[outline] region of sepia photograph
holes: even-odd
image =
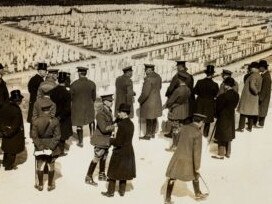
[[[0,204],[74,204],[78,203],[115,204],[138,204],[142,203],[159,204],[232,204],[263,204],[272,203],[270,187],[272,164],[272,117],[271,88],[272,54],[272,0],[80,0],[0,0]]]

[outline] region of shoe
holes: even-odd
[[[252,129],[247,128],[245,129],[249,132],[252,132]]]
[[[171,132],[167,134],[164,134],[164,136],[168,138],[172,138],[172,133]]]
[[[63,152],[59,155],[59,157],[63,157],[69,155],[67,153]]]
[[[263,126],[257,125],[253,125],[253,128],[258,128],[256,129],[260,128],[263,128]]]
[[[48,186],[47,190],[50,191],[54,190],[55,189],[55,185],[54,184],[50,186]]]
[[[114,194],[111,194],[107,192],[101,192],[102,195],[108,197],[114,197]]]
[[[150,140],[151,139],[150,136],[146,135],[144,136],[139,138],[139,139],[146,140]]]
[[[81,147],[82,149],[83,147],[83,143],[77,143],[77,146]]]
[[[93,180],[94,179],[88,176],[86,176],[85,179],[85,183],[88,184],[95,186],[98,186],[98,184]]]
[[[174,152],[177,148],[177,147],[172,145],[171,147],[164,149],[168,152]]]
[[[224,160],[223,159],[225,158],[222,156],[215,155],[211,156],[211,158],[218,159]]]
[[[41,185],[34,184],[36,185],[33,187],[40,191],[43,191],[43,186]]]
[[[123,192],[118,191],[119,195],[122,197],[126,194]]]
[[[225,155],[226,158],[230,158],[230,155]]]
[[[107,181],[107,177],[104,172],[100,172],[99,175],[98,180],[101,181]]]
[[[244,132],[244,129],[238,128],[234,131],[240,132]]]
[[[195,199],[198,200],[203,200],[207,198],[208,196],[208,194],[207,193],[203,194],[200,192],[201,193],[198,193],[195,195]]]

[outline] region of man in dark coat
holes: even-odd
[[[4,103],[9,101],[9,95],[8,90],[6,84],[7,83],[3,80],[2,76],[3,78],[4,68],[3,66],[0,62],[0,105]]]
[[[214,122],[215,108],[215,99],[218,93],[219,89],[218,84],[212,80],[214,73],[215,73],[213,65],[208,65],[206,68],[205,72],[207,76],[206,78],[197,81],[197,82],[194,88],[194,92],[197,96],[196,103],[196,112],[208,116],[205,120],[204,131],[204,137],[208,137],[210,127],[210,123]]]
[[[103,104],[97,112],[96,116],[97,126],[97,127],[92,138],[91,139],[91,144],[94,145],[94,157],[91,162],[86,176],[85,179],[85,183],[95,186],[97,186],[97,184],[93,179],[93,174],[97,165],[98,161],[99,163],[99,180],[104,182],[107,178],[105,172],[106,158],[107,160],[108,150],[110,145],[109,142],[110,138],[114,131],[115,126],[114,125],[113,121],[113,117],[111,108],[113,104],[113,99],[112,94],[108,95],[105,95],[101,96],[102,102]],[[95,137],[97,141],[94,144],[94,139]],[[103,141],[107,140],[107,142]]]
[[[180,74],[179,77],[179,85],[168,99],[163,107],[164,108],[168,108],[169,110],[168,115],[168,119],[171,123],[171,129],[170,134],[172,134],[173,141],[172,146],[168,149],[165,150],[170,151],[175,150],[176,146],[177,146],[179,133],[178,131],[180,123],[181,124],[185,124],[185,118],[186,120],[189,116],[189,99],[191,94],[190,90],[186,84],[185,83],[187,77],[188,76],[184,74]]]
[[[189,116],[192,116],[194,109],[195,97],[193,93],[194,81],[194,79],[192,75],[187,72],[188,68],[186,66],[186,61],[176,61],[177,63],[177,71],[176,75],[172,78],[171,82],[166,92],[165,96],[168,98],[169,98],[175,89],[176,88],[179,86],[179,82],[178,81],[179,75],[185,75],[187,76],[185,82],[185,83],[189,88],[191,92],[191,94],[189,100]]]
[[[199,173],[201,160],[202,140],[202,135],[201,128],[203,125],[203,121],[205,118],[205,116],[200,114],[194,114],[193,119],[193,123],[189,124],[183,126],[180,132],[180,137],[179,142],[177,148],[172,157],[167,169],[166,175],[169,179],[168,182],[166,195],[165,204],[171,204],[171,196],[174,185],[176,179],[183,181],[193,181],[193,186],[195,194],[195,199],[200,200],[205,198],[209,195],[204,194],[200,191],[199,182]]]
[[[255,122],[256,127],[261,128],[264,126],[265,118],[267,115],[269,107],[271,94],[271,77],[270,73],[268,69],[268,65],[267,61],[263,60],[260,60],[259,65],[259,69],[261,73],[262,79],[262,83],[261,90],[259,94],[259,114],[256,121]],[[258,125],[257,123],[258,121]]]
[[[216,124],[215,136],[214,136],[217,141],[218,145],[218,156],[213,156],[213,158],[225,159],[224,158],[225,155],[228,159],[230,157],[231,151],[231,142],[235,137],[235,111],[237,104],[238,106],[239,98],[239,94],[232,88],[235,87],[235,82],[233,78],[229,77],[224,80],[224,87],[225,93],[219,95],[217,99],[216,100],[216,115],[217,119]]]
[[[65,155],[64,151],[65,147],[65,141],[68,140],[71,135],[73,135],[72,125],[71,118],[71,97],[70,92],[66,89],[65,84],[67,77],[67,73],[65,72],[59,72],[58,79],[58,81],[59,85],[50,91],[50,97],[52,101],[56,104],[56,116],[59,120],[60,124],[61,136],[59,146],[62,152],[62,155]]]
[[[120,104],[125,103],[130,105],[131,107],[130,118],[133,118],[134,114],[133,105],[135,93],[133,90],[133,83],[131,79],[133,73],[132,66],[128,66],[130,67],[125,67],[123,70],[124,74],[116,79],[115,85],[116,89],[115,106],[115,117],[117,117],[119,112],[118,109],[120,105]]]
[[[44,80],[45,75],[46,77],[47,71],[47,64],[45,63],[39,63],[38,66],[38,73],[29,80],[27,87],[28,85],[28,90],[30,94],[29,102],[29,106],[28,113],[27,122],[31,123],[32,119],[33,109],[34,104],[37,98],[37,95],[38,89],[40,85]]]
[[[224,80],[227,78],[232,76],[232,72],[229,70],[223,69],[223,71],[221,75],[223,79],[223,81],[220,85],[219,91],[218,95],[225,93],[226,91],[224,84]],[[238,91],[239,87],[237,82],[235,80],[235,84],[232,89],[238,93]]]
[[[21,104],[23,97],[21,94],[20,90],[12,90],[11,93],[10,102],[0,105],[0,138],[2,138],[2,144],[1,148],[4,152],[3,163],[5,170],[11,170],[15,168],[15,164],[16,154],[20,153],[20,152],[24,151],[25,147],[25,142],[24,127],[23,118],[21,110],[19,106]]]
[[[83,147],[83,126],[85,125],[89,125],[90,133],[92,135],[94,128],[94,120],[95,114],[94,107],[94,103],[96,99],[96,86],[94,82],[90,80],[86,77],[88,68],[81,67],[77,67],[79,76],[79,79],[78,79],[72,83],[70,88],[72,103],[71,111],[72,123],[73,126],[77,126],[78,144],[76,144],[80,147]]]
[[[150,140],[150,138],[154,138],[155,136],[156,129],[157,123],[157,118],[161,116],[162,116],[162,104],[160,92],[162,84],[162,80],[159,74],[155,73],[154,71],[155,65],[145,64],[145,69],[146,75],[142,89],[142,92],[138,100],[138,101],[140,105],[140,117],[146,119],[146,132],[145,136],[139,138],[141,139]]]
[[[119,192],[120,196],[124,196],[126,188],[126,184],[127,180],[131,180],[136,177],[136,169],[134,152],[132,142],[134,131],[134,126],[133,122],[129,119],[130,109],[130,105],[126,104],[120,104],[118,116],[120,120],[117,124],[118,128],[116,138],[111,138],[110,144],[114,146],[113,151],[109,165],[108,172],[109,183],[107,192],[102,192],[102,195],[109,197],[113,197],[114,195],[116,180],[119,180]]]

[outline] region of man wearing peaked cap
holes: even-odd
[[[63,156],[65,155],[65,143],[73,133],[72,127],[71,114],[71,97],[70,93],[66,88],[65,84],[67,77],[67,73],[65,72],[59,72],[58,79],[58,83],[59,83],[55,88],[50,91],[50,97],[52,101],[56,104],[56,114],[55,116],[59,119],[61,135],[59,146]]]
[[[107,178],[105,172],[106,158],[107,160],[108,151],[110,143],[110,138],[114,131],[113,117],[111,108],[113,104],[113,94],[106,94],[108,95],[103,95],[101,96],[102,102],[103,103],[101,107],[97,112],[96,116],[97,126],[94,135],[91,139],[91,143],[94,147],[94,157],[91,162],[86,176],[85,179],[85,183],[92,185],[97,186],[97,184],[93,179],[93,174],[97,165],[98,161],[99,163],[99,180],[104,181],[106,181]]]
[[[4,69],[3,65],[0,62],[0,107],[3,103],[8,102],[9,98],[9,93],[7,88],[6,83],[3,79]]]
[[[150,64],[144,64],[145,70],[146,71],[148,69],[152,69],[154,72],[155,66],[156,65]]]
[[[23,98],[24,98],[21,94],[20,90],[13,90],[10,94],[9,102],[4,103],[0,107],[0,116],[6,116],[4,117],[0,117],[0,138],[2,138],[2,143],[1,148],[4,152],[3,163],[5,170],[11,170],[16,168],[15,163],[16,155],[23,151],[25,147],[25,143],[24,126],[22,113],[19,105],[21,104]]]
[[[146,140],[150,140],[150,138],[154,138],[155,136],[157,124],[157,118],[161,116],[162,116],[162,104],[160,92],[162,85],[162,80],[160,76],[160,75],[155,72],[154,71],[154,65],[145,65],[145,68],[146,76],[144,79],[144,83],[142,89],[141,95],[138,99],[138,101],[140,105],[140,118],[142,118],[146,120],[146,132],[145,136],[139,138]]]
[[[227,90],[223,89],[225,88],[224,83],[224,81],[225,79],[230,77],[231,79],[232,73],[230,70],[223,69],[221,76],[222,76],[223,81],[220,85],[219,91],[218,95],[222,94]],[[238,94],[238,84],[235,80],[235,86],[232,87],[234,91],[235,90]]]
[[[259,63],[257,62],[252,62],[250,65],[251,69],[251,73],[249,77],[246,79],[245,84],[242,91],[240,101],[237,109],[240,114],[239,125],[237,131],[242,132],[244,132],[243,131],[245,127],[245,121],[247,117],[248,119],[248,127],[246,128],[250,133],[252,130],[253,125],[254,121],[254,118],[259,115],[259,95],[261,90],[262,84],[262,78],[259,72]]]
[[[58,73],[58,69],[56,69],[50,68],[52,69],[48,69],[48,73],[44,82],[41,83],[38,90],[37,97],[38,98],[42,97],[43,92],[42,90],[43,88],[41,87],[45,86],[49,88],[49,90],[47,91],[49,91],[56,87],[57,85]]]
[[[94,119],[95,115],[94,107],[94,103],[96,99],[96,86],[94,82],[90,80],[86,77],[88,68],[81,67],[77,67],[78,71],[79,79],[78,79],[71,84],[70,90],[72,103],[71,112],[72,124],[73,126],[77,126],[78,144],[76,144],[80,147],[83,147],[83,126],[85,125],[89,125],[90,132],[91,136],[93,134],[94,126]]]
[[[214,120],[215,112],[215,99],[218,93],[219,89],[219,87],[217,83],[212,80],[213,76],[215,72],[214,70],[214,66],[209,64],[206,68],[205,72],[206,76],[204,79],[198,80],[193,90],[194,94],[197,95],[196,101],[195,106],[196,104],[195,110],[196,112],[207,116],[205,120],[204,131],[204,137],[208,137],[209,133],[210,125]]]
[[[47,64],[45,63],[38,63],[38,64],[37,68],[38,72],[35,76],[32,77],[28,83],[28,90],[30,94],[29,103],[28,113],[27,122],[31,123],[32,119],[33,109],[34,104],[37,98],[38,90],[40,85],[44,80],[45,75],[46,77],[47,71]]]
[[[119,110],[118,109],[120,105],[120,104],[125,103],[130,105],[131,107],[130,118],[133,118],[134,114],[133,104],[134,102],[134,96],[136,95],[133,89],[133,83],[131,79],[133,74],[132,66],[128,66],[128,67],[123,68],[123,75],[118,77],[116,80],[115,85],[116,89],[115,98],[115,117],[119,116],[118,115]]]

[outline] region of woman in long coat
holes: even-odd
[[[126,186],[126,181],[131,180],[136,177],[136,173],[135,160],[134,152],[132,142],[134,131],[134,125],[128,116],[130,112],[130,105],[125,104],[121,104],[119,110],[119,118],[121,118],[120,122],[118,122],[118,129],[117,133],[116,138],[111,139],[110,143],[114,146],[113,152],[111,158],[109,165],[108,172],[109,184],[107,192],[102,192],[103,196],[111,197],[114,195],[116,180],[119,180],[119,194],[124,197]]]
[[[216,115],[217,119],[216,124],[215,138],[218,142],[218,153],[219,157],[215,157],[215,158],[219,158],[221,159],[225,157],[223,156],[230,157],[231,146],[231,142],[235,137],[235,109],[238,104],[239,100],[239,94],[232,88],[235,86],[235,82],[233,78],[229,77],[224,80],[224,90],[226,90],[226,92],[218,96],[217,100],[216,101]]]

